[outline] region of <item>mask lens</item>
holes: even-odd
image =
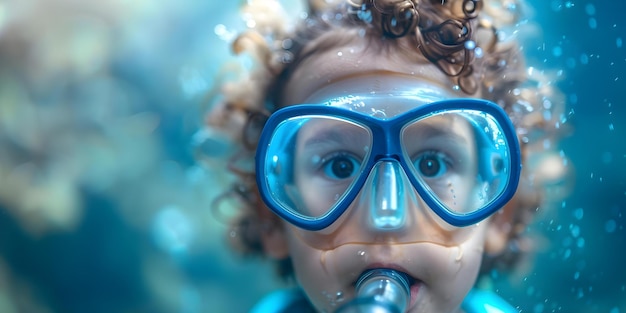
[[[405,159],[409,165],[411,173],[424,188],[428,195],[451,213],[463,215],[480,211],[500,196],[504,191],[510,175],[511,159],[509,152],[509,144],[504,136],[502,128],[494,117],[482,111],[470,110],[450,110],[452,111],[437,112],[409,123],[403,128],[401,137]]]
[[[273,130],[265,158],[265,169],[267,186],[272,198],[284,209],[305,219],[314,220],[324,217],[335,208],[344,198],[362,172],[363,165],[369,156],[372,139],[369,129],[356,122],[329,116],[308,115],[293,117],[282,122]]]

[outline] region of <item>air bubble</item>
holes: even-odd
[[[592,29],[596,29],[597,27],[597,20],[594,18],[589,18],[589,27]]]
[[[616,228],[617,228],[617,224],[616,224],[615,220],[611,219],[612,220],[608,220],[605,224],[605,230],[607,233],[611,233],[615,232]]]
[[[580,235],[580,227],[576,225],[572,224],[570,224],[569,229],[570,227],[570,231],[573,237],[576,238]]]
[[[566,249],[563,256],[563,260],[567,260],[571,255],[572,252],[571,249],[567,249],[567,251]]]
[[[619,48],[621,48],[623,44],[622,38],[620,37],[619,36],[616,40],[616,46]]]
[[[542,103],[543,108],[547,110],[551,109],[553,105],[551,101],[548,99],[544,99]]]
[[[581,220],[582,219],[584,214],[583,209],[584,208],[576,208],[578,209],[574,210],[574,216],[577,220]]]
[[[329,293],[328,292],[324,290],[324,291],[321,292],[323,296],[327,297],[325,298],[330,298]]]
[[[513,2],[512,2],[507,5],[507,9],[509,12],[513,12],[513,13],[517,11],[517,5]]]
[[[292,39],[289,39],[289,38],[282,41],[281,45],[283,49],[288,49],[292,48],[293,44],[293,43]]]
[[[583,248],[585,244],[585,242],[584,238],[580,237],[582,238],[578,238],[577,241],[577,247],[579,248]]]
[[[292,53],[288,51],[284,51],[284,52],[279,54],[278,57],[278,61],[284,64],[286,64],[291,63],[294,59],[293,53]]]
[[[561,10],[563,5],[561,0],[553,0],[551,3],[551,7],[553,11],[557,12]]]
[[[167,206],[156,214],[152,225],[153,237],[159,247],[172,254],[184,253],[191,243],[195,234],[192,223],[188,216],[184,213],[182,209],[176,206]]]
[[[370,10],[359,10],[361,11],[357,12],[357,17],[363,21],[367,23],[371,23],[373,19],[372,14]]]
[[[589,55],[588,57],[585,53],[581,54],[580,59],[581,64],[585,64],[585,65],[589,63]]]
[[[480,47],[476,47],[474,50],[475,56],[476,58],[480,58],[484,55],[483,51]]]
[[[387,116],[384,110],[379,110],[373,109],[370,111],[372,111],[370,115],[373,117],[375,117],[383,119]]]
[[[343,292],[340,291],[336,293],[336,299],[335,299],[338,303],[343,301],[344,300],[344,296]]]

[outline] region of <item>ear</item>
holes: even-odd
[[[518,206],[518,202],[515,197],[510,201],[499,211],[492,216],[489,220],[486,233],[485,248],[485,252],[489,255],[498,255],[502,253],[507,246],[510,234],[513,230],[513,220],[515,211]]]
[[[285,229],[282,226],[280,221],[273,221],[270,226],[264,228],[261,232],[261,242],[263,246],[264,253],[273,259],[278,260],[285,259],[289,255],[289,251],[285,233]]]

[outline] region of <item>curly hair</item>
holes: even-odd
[[[499,29],[512,29],[522,17],[523,0],[348,0],[330,4],[326,1],[309,0],[307,12],[294,27],[280,18],[280,5],[275,1],[249,1],[243,11],[250,27],[233,41],[234,54],[246,52],[256,60],[256,66],[244,71],[240,80],[221,84],[221,97],[211,108],[206,119],[207,127],[220,130],[234,141],[239,150],[228,159],[227,167],[237,178],[234,186],[223,194],[240,200],[240,213],[232,225],[230,238],[239,251],[250,255],[263,254],[260,232],[279,225],[278,218],[267,210],[261,201],[256,187],[254,170],[249,166],[253,158],[257,140],[266,117],[285,104],[282,100],[282,91],[291,74],[301,61],[310,55],[335,47],[350,40],[356,34],[373,42],[384,42],[412,62],[434,64],[451,82],[452,87],[470,96],[479,96],[497,103],[507,112],[514,124],[521,142],[524,161],[522,180],[511,205],[516,206],[508,240],[508,247],[501,255],[485,257],[483,269],[511,267],[529,248],[528,241],[524,241],[524,230],[539,207],[546,200],[545,179],[533,171],[543,159],[535,156],[554,154],[555,142],[563,133],[566,119],[564,99],[546,73],[527,68],[516,40]],[[292,272],[287,262],[282,261],[278,272],[283,276],[289,276]],[[566,174],[562,168],[551,180],[560,179]],[[220,197],[213,205],[217,206],[224,197]]]

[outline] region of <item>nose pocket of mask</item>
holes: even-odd
[[[375,229],[380,230],[397,230],[405,225],[407,205],[405,199],[406,187],[411,185],[406,178],[400,165],[397,161],[382,161],[375,165],[362,189],[363,193],[360,208],[366,207],[369,211],[368,220],[368,224]]]

